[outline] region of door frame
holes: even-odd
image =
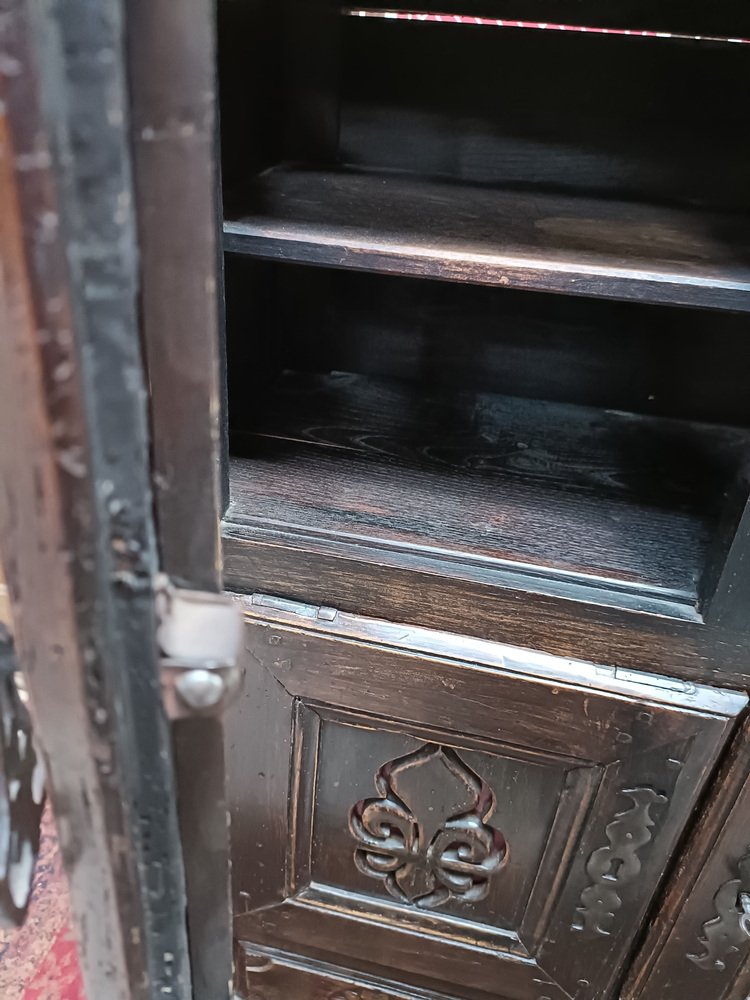
[[[11,0],[0,13],[0,108],[0,269],[3,333],[0,346],[0,544],[21,661],[32,702],[36,733],[45,759],[79,942],[79,955],[87,996],[126,1000],[229,996],[231,971],[226,810],[223,801],[224,768],[221,723],[200,718],[175,725],[174,743],[161,701],[154,583],[159,564],[151,483],[151,451],[139,305],[151,311],[143,280],[160,258],[139,247],[148,213],[144,157],[134,157],[130,126],[138,127],[138,109],[152,106],[151,85],[160,67],[147,71],[136,55],[147,15],[146,3],[91,0]],[[152,30],[166,28],[171,6],[183,30],[172,38],[171,71],[195,72],[195,52],[204,62],[212,57],[204,33],[194,39],[196,5],[159,1],[148,16]],[[194,197],[216,206],[211,175],[199,176]],[[200,511],[218,539],[217,508]],[[179,98],[175,77],[165,74],[166,99]],[[210,569],[212,588],[221,587],[217,561]],[[202,287],[216,286],[216,259]],[[203,377],[218,389],[218,377],[210,367]],[[204,454],[204,464],[216,461],[214,444]],[[195,780],[196,752],[201,756],[200,780]],[[190,269],[181,278],[188,287],[196,274]],[[201,5],[204,23],[210,25],[208,3]]]

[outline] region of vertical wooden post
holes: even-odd
[[[53,803],[69,881],[86,992],[94,1000],[159,1000],[192,997],[185,922],[185,891],[168,726],[161,706],[152,583],[157,564],[152,518],[145,392],[137,323],[138,277],[124,57],[125,21],[119,0],[13,0],[0,11],[0,59],[4,113],[0,120],[0,189],[2,334],[0,346],[0,535],[18,645],[32,700],[38,737],[47,761]]]

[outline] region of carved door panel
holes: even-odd
[[[309,961],[350,968],[372,977],[376,996],[397,996],[407,983],[409,996],[553,1000],[597,998],[610,994],[704,783],[746,700],[743,695],[567,661],[483,642],[255,596],[244,600],[250,671],[245,697],[231,721],[230,784],[233,806],[235,929],[240,955],[251,956],[244,990],[249,997],[275,998],[287,951],[304,952]]]
[[[750,993],[750,830],[747,822],[750,811],[750,786],[746,780],[750,763],[750,727],[746,726],[736,740],[729,759],[714,784],[713,793],[693,833],[684,857],[666,893],[664,904],[652,926],[626,986],[624,995],[631,1000],[744,1000]]]

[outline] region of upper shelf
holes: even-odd
[[[590,296],[750,312],[750,227],[743,216],[606,199],[492,188],[424,180],[394,174],[312,170],[277,167],[257,177],[237,202],[228,201],[224,230],[225,249],[269,259]]]

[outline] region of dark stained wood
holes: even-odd
[[[720,751],[697,763],[704,721],[716,725],[715,705],[695,705],[693,683],[748,686],[745,608],[748,312],[748,137],[735,126],[749,97],[746,45],[337,16],[335,3],[220,3],[227,292],[231,503],[222,526],[227,585],[278,597],[246,599],[251,677],[229,724],[239,992],[254,999],[385,1000],[391,996],[583,1000],[616,996],[628,954],[671,866],[679,873],[668,897],[690,908],[697,871],[686,880],[678,853]],[[747,11],[738,3],[545,0],[439,0],[433,11],[604,27],[728,35],[750,34]],[[478,831],[470,887],[435,882],[434,855],[413,863],[445,818],[454,832]],[[709,1000],[712,983],[680,974],[674,1000]],[[715,842],[732,793],[719,793],[711,828]],[[679,906],[668,902],[660,942],[670,944]],[[540,650],[577,660],[548,662]],[[726,775],[733,788],[744,762]]]
[[[250,885],[254,905],[278,904],[283,898],[283,886],[279,886],[274,873],[284,866],[290,836],[287,803],[289,780],[293,707],[284,688],[267,672],[251,668],[247,672],[241,696],[226,717],[227,770],[230,776],[229,787],[233,860],[242,855],[244,879],[233,877],[234,915],[242,914],[249,909],[248,889]],[[246,796],[242,775],[252,776],[255,794],[251,797]],[[247,757],[247,737],[250,732],[255,734],[252,758]]]
[[[746,631],[750,622],[750,610],[748,586],[747,560],[750,549],[750,509],[747,498],[746,481],[743,477],[733,498],[735,503],[727,505],[725,520],[719,535],[713,564],[704,586],[706,617],[712,623],[739,631]]]
[[[675,868],[663,902],[650,926],[644,943],[629,975],[622,994],[625,1000],[731,1000],[744,1000],[750,987],[750,937],[739,931],[738,892],[750,890],[750,858],[748,854],[747,818],[750,807],[750,786],[746,780],[750,764],[750,727],[746,724],[737,736],[727,761],[712,783],[712,793]]]
[[[343,19],[339,162],[362,169],[405,171],[413,175],[483,183],[516,190],[597,196],[651,204],[676,204],[747,210],[750,203],[742,172],[750,154],[749,137],[738,134],[733,122],[750,95],[745,70],[750,49],[744,45],[721,45],[546,30],[523,30],[347,17]],[[612,15],[618,5],[606,4]],[[505,3],[495,8],[500,17]]]
[[[486,954],[478,956],[471,925],[462,940],[457,934],[441,939],[433,932],[404,934],[390,913],[378,921],[372,909],[358,909],[356,899],[319,897],[313,891],[308,898],[266,911],[253,920],[248,917],[236,921],[238,937],[267,948],[282,948],[288,953],[318,958],[328,963],[340,962],[355,972],[394,976],[410,992],[439,998],[459,996],[463,1000],[536,1000],[540,986],[549,1000],[566,1000],[566,994],[533,962],[516,961],[510,956],[483,949]],[[503,994],[498,994],[498,973],[501,969]],[[456,982],[461,969],[465,970],[460,982]],[[258,997],[268,1000],[262,991]]]
[[[666,304],[691,305],[750,311],[750,257],[746,221],[730,215],[558,194],[500,190],[382,174],[276,168],[265,173],[244,189],[239,202],[227,202],[225,228],[225,249],[264,258],[355,269]]]
[[[222,451],[226,448],[226,416],[220,380],[223,364],[219,327],[220,310],[217,265],[218,252],[214,6],[206,0],[175,4],[168,0],[135,0],[129,4],[129,61],[135,190],[138,215],[142,329],[151,395],[151,454],[161,568],[174,584],[212,592],[221,589],[222,573],[218,523],[226,500]],[[232,965],[230,926],[229,854],[223,732],[220,720],[198,718],[174,723],[174,751],[188,899],[187,914],[195,1000],[227,998]]]
[[[220,3],[224,167],[230,187],[245,187],[253,175],[274,163],[290,162],[330,167],[341,164],[508,186],[695,206],[749,207],[743,169],[750,145],[734,124],[748,98],[745,46],[570,32],[506,29],[340,16],[334,0],[251,1],[246,4]],[[608,3],[593,22],[617,25],[645,14],[652,22],[671,13]],[[593,5],[551,1],[548,22],[568,17],[580,25]],[[726,5],[727,23],[746,21],[740,1]],[[482,1],[467,13],[499,12],[499,7]],[[530,75],[528,65],[544,68]]]
[[[183,849],[187,898],[186,916],[189,941],[194,1000],[217,1000],[228,997],[232,972],[231,904],[228,815],[229,811],[226,782],[225,738],[221,719],[197,718],[180,720],[173,724],[173,749],[177,782],[176,797]]]
[[[587,977],[586,995],[606,996],[642,913],[663,872],[669,854],[745,697],[687,685],[668,685],[647,675],[628,675],[481,642],[259,597],[245,600],[250,671],[273,677],[297,704],[289,749],[289,793],[277,797],[275,828],[289,822],[286,863],[276,863],[275,878],[283,902],[272,905],[266,888],[253,898],[258,849],[244,828],[235,823],[235,877],[247,907],[235,920],[238,937],[276,948],[281,942],[307,953],[384,967],[423,988],[439,983],[467,997],[537,998],[540,982],[550,997],[563,1000]],[[444,814],[476,810],[476,822],[505,838],[510,865],[489,876],[488,894],[452,899],[406,907],[352,858],[358,842],[358,798],[384,808],[391,787],[429,838]],[[612,881],[617,917],[596,916],[589,908],[587,886],[597,877],[592,859],[608,842],[632,874]],[[231,774],[234,796],[247,802],[265,800],[266,774],[242,766]],[[240,724],[235,727],[237,761],[252,759],[257,741],[268,737]],[[290,710],[273,698],[277,718],[276,743],[286,736]],[[594,932],[599,919],[623,921],[611,936]],[[632,858],[627,833],[612,823],[623,815],[639,848]],[[420,879],[399,883],[410,894],[424,893]],[[626,787],[645,800],[638,808],[621,795]]]
[[[33,3],[5,5],[0,21],[3,109],[0,157],[2,328],[0,355],[0,534],[18,649],[33,704],[37,736],[44,755],[79,938],[79,955],[88,996],[125,1000],[154,1000],[190,994],[190,975],[184,919],[185,894],[168,731],[160,701],[152,579],[156,560],[149,480],[145,395],[138,338],[136,245],[128,143],[122,13],[119,4],[74,2],[55,10]]]
[[[283,114],[287,93],[282,70],[285,3],[270,3],[265,0],[243,0],[242,4],[228,0],[218,0],[216,7],[217,20],[218,78],[221,101],[221,171],[223,188],[243,182],[247,176],[260,172],[283,156]],[[264,100],[249,100],[247,95],[263,93]],[[276,86],[267,86],[270,79],[276,80]]]
[[[386,980],[376,974],[356,973],[328,962],[294,956],[276,949],[240,941],[237,950],[238,982],[241,996],[257,1000],[288,1000],[291,996],[298,1000],[448,1000],[448,995],[431,989],[427,991],[411,985],[407,988]]]
[[[232,373],[232,426],[242,427],[244,408],[252,420],[252,398],[277,371],[349,372],[400,379],[426,386],[428,391],[458,388],[724,424],[750,426],[750,406],[746,374],[750,367],[750,339],[745,315],[534,293],[527,291],[415,279],[253,260],[245,255],[231,254],[227,256],[227,345]]]
[[[590,590],[564,586],[554,595],[532,594],[509,587],[511,580],[489,576],[473,581],[458,579],[454,564],[449,575],[398,559],[398,566],[388,552],[305,539],[273,531],[224,523],[225,585],[234,590],[249,592],[263,586],[272,593],[333,606],[343,610],[436,628],[450,627],[455,632],[533,648],[562,656],[587,657],[626,668],[646,668],[686,680],[745,687],[748,675],[747,640],[744,634],[679,620],[680,606],[662,607],[644,602],[639,614],[591,603]]]
[[[389,686],[403,672],[400,702],[388,707],[387,718],[438,727],[486,739],[506,739],[511,746],[537,747],[540,740],[546,752],[611,763],[633,742],[615,738],[632,724],[637,705],[645,699],[653,704],[656,715],[647,720],[639,716],[638,752],[661,749],[665,740],[677,739],[693,713],[706,713],[707,732],[713,731],[719,717],[735,718],[747,705],[747,696],[741,692],[676,681],[670,684],[660,675],[574,661],[488,641],[257,594],[239,596],[247,623],[246,644],[292,697],[378,715]],[[455,680],[452,701],[438,705],[441,675]],[[365,674],[370,674],[370,684],[358,683]],[[550,711],[557,727],[549,728]],[[580,706],[590,696],[584,714]]]
[[[276,530],[402,552],[405,559],[439,560],[445,573],[453,561],[466,573],[517,568],[533,590],[531,577],[563,579],[691,605],[725,490],[750,441],[746,431],[479,393],[416,390],[402,383],[343,374],[324,376],[290,374],[273,384],[248,433],[234,431],[233,450],[248,457],[231,459],[231,501],[226,522]]]
[[[215,128],[213,9],[205,0],[195,0],[177,7],[168,0],[153,2],[132,2],[132,35],[129,55],[135,188],[138,206],[139,248],[143,337],[151,392],[152,447],[159,541],[163,568],[176,583],[210,591],[220,586],[221,572],[217,525],[223,506],[219,459],[221,432],[219,312],[216,265]],[[189,527],[183,519],[184,510],[190,510]]]
[[[341,49],[340,38],[343,22],[340,4],[335,0],[282,0],[279,5],[283,12],[284,42],[281,53],[283,64],[287,113],[281,122],[283,158],[294,161],[336,162],[340,125],[339,86]],[[265,91],[268,79],[261,81]]]
[[[750,937],[740,927],[739,891],[750,886],[748,722],[722,763],[750,689],[747,643],[750,246],[748,239],[750,133],[738,126],[750,98],[750,44],[348,17],[338,0],[218,0],[218,44],[223,134],[216,150],[214,6],[208,1],[74,0],[64,6],[12,0],[0,16],[0,346],[0,544],[72,887],[87,988],[93,1000],[228,1000],[232,987],[249,1000],[615,1000],[679,1000],[744,1000],[750,992]],[[248,682],[226,723],[213,719],[180,720],[170,738],[159,699],[152,579],[161,568],[180,586],[235,590],[245,612]],[[435,11],[750,37],[750,13],[739,0],[610,0],[437,1]],[[231,809],[236,983],[231,987],[226,797]],[[226,238],[218,236],[219,154],[228,188]],[[222,343],[221,256],[226,244],[228,323]],[[151,437],[147,432],[145,380],[151,391]]]

